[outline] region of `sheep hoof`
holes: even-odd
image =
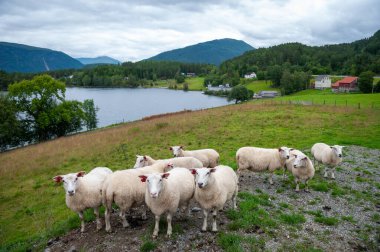
[[[166,234],[167,238],[171,238],[171,234],[167,234],[167,236]]]
[[[295,192],[298,193],[300,192],[299,188],[298,191],[296,188]]]
[[[310,193],[310,190],[306,189],[305,190],[306,193]]]
[[[219,231],[216,229],[212,229],[212,233],[213,232],[215,233]]]
[[[153,234],[152,237],[153,239],[157,239],[158,235],[157,234]]]
[[[204,229],[201,229],[201,232],[206,232],[208,230]]]

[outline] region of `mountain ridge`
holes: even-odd
[[[246,52],[255,49],[255,48],[243,41],[229,38],[222,39],[217,39],[209,41],[199,43],[180,48],[167,51],[158,54],[145,60],[166,61],[173,61],[189,63],[202,63],[218,65],[227,60],[241,55]]]
[[[120,61],[108,56],[99,56],[95,57],[84,57],[74,58],[83,64],[85,65],[96,64],[118,64],[122,63]]]

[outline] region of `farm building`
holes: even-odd
[[[331,88],[331,79],[329,75],[317,75],[315,79],[315,83],[314,88],[317,89],[322,89]]]
[[[348,92],[357,91],[358,89],[358,77],[346,77],[336,82],[332,85],[332,91],[335,92]]]
[[[255,72],[250,73],[246,74],[245,73],[244,78],[247,79],[257,78],[257,76]]]

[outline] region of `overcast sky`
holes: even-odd
[[[380,28],[380,0],[259,0],[198,0],[194,1],[184,0],[74,0],[0,0],[0,41],[20,43],[62,51],[73,57],[93,57],[103,55],[110,56],[122,61],[136,61],[150,57],[164,51],[214,39],[231,38],[243,40],[255,47],[266,47],[286,42],[299,42],[310,45],[320,45],[353,41],[370,36]]]

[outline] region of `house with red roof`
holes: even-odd
[[[347,92],[358,91],[358,77],[355,77],[350,76],[343,78],[344,79],[338,81],[331,85],[332,91],[335,92]]]

